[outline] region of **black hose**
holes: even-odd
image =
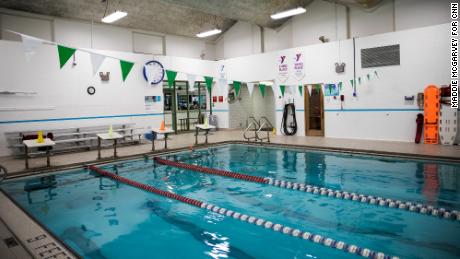
[[[297,125],[295,111],[295,107],[294,103],[290,103],[285,105],[283,113],[283,116],[281,124],[281,132],[285,135],[295,135],[297,131]],[[289,118],[289,116],[292,116],[292,120],[288,124]]]

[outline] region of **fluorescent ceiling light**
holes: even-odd
[[[214,29],[209,31],[203,32],[196,34],[196,36],[201,38],[210,36],[215,35],[221,33],[221,30],[219,29]]]
[[[271,18],[277,20],[275,19],[280,19],[296,15],[301,14],[306,12],[306,9],[301,7],[299,7],[297,8],[281,12],[274,14],[271,15]]]
[[[102,19],[101,21],[105,23],[111,23],[120,19],[128,15],[127,14],[126,12],[118,11],[117,11],[103,18]]]

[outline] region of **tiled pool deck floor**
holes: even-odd
[[[441,159],[442,158],[460,160],[460,145],[450,146],[419,144],[404,142],[398,142],[367,140],[343,139],[335,138],[292,136],[270,136],[271,143],[302,146],[317,148],[336,149],[345,149],[365,152],[390,153],[405,154],[409,156],[428,156]],[[97,161],[97,150],[83,152],[62,154],[55,155],[51,157],[51,165],[60,167],[73,164],[95,162]],[[242,131],[238,130],[225,130],[223,131],[218,131],[209,136],[209,144],[229,141],[244,141]],[[168,149],[187,148],[193,146],[195,141],[194,133],[184,133],[186,134],[172,135],[168,143]],[[117,150],[119,157],[127,157],[151,152],[151,142],[144,140],[144,144],[119,147]],[[0,157],[0,164],[6,167],[9,173],[14,174],[21,173],[25,171],[24,159],[20,159],[12,157]],[[43,157],[31,158],[30,163],[31,171],[42,170],[47,160]],[[113,149],[102,149],[102,157],[108,160],[113,153]],[[164,151],[164,145],[162,140],[158,140],[155,145],[158,152]],[[199,135],[199,142],[203,143],[204,137]]]
[[[460,161],[460,146],[427,145],[403,142],[376,141],[370,140],[359,140],[313,137],[279,136],[271,135],[271,143],[325,149],[348,150],[369,153],[379,153],[412,156],[419,156]],[[39,236],[47,233],[42,229],[9,200],[4,194],[0,192],[0,258],[41,258],[35,252],[34,248],[29,247],[24,240],[33,236]],[[102,150],[102,156],[108,158],[101,160],[97,160],[97,150],[75,153],[59,154],[51,157],[52,170],[71,165],[112,160],[113,148]],[[44,171],[46,161],[44,157],[30,159],[31,170],[25,171],[24,159],[20,159],[12,157],[0,157],[0,163],[7,168],[9,174],[14,175],[27,174]],[[227,130],[216,132],[209,136],[209,145],[230,141],[244,141],[242,131],[238,130]],[[151,153],[151,143],[146,140],[144,144],[119,147],[118,154],[120,158]],[[190,147],[194,145],[195,139],[193,132],[179,135],[172,135],[167,147],[171,150]],[[8,248],[5,239],[14,237],[20,244]],[[158,140],[155,145],[157,152],[164,152],[164,141]],[[200,143],[204,142],[204,136],[199,136]],[[49,233],[48,238],[52,239]]]

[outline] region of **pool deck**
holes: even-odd
[[[342,150],[344,151],[348,150],[366,153],[379,153],[393,155],[420,156],[435,159],[446,159],[460,162],[460,146],[456,145],[452,146],[418,144],[406,142],[368,140],[347,139],[316,137],[294,136],[270,136],[271,143],[285,145],[294,145],[301,147]],[[51,162],[52,168],[60,168],[70,165],[76,165],[84,163],[91,163],[112,160],[113,148],[102,149],[102,160],[97,160],[97,150],[62,154],[58,154],[51,157]],[[33,158],[29,161],[31,169],[25,170],[24,159],[9,157],[0,157],[0,164],[6,167],[9,173],[15,175],[45,170],[46,159],[42,157]],[[244,141],[242,130],[220,130],[209,135],[209,145],[231,141]],[[128,157],[143,154],[152,154],[150,141],[144,140],[144,144],[117,147],[119,158]],[[168,149],[171,150],[189,148],[194,145],[195,140],[194,133],[183,133],[185,134],[172,135],[168,143]],[[156,152],[164,152],[163,140],[158,140],[156,143]],[[204,143],[204,136],[199,135],[199,143]]]

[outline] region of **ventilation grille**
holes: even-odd
[[[373,48],[361,49],[361,60],[362,68],[366,68],[386,66],[395,65],[400,65],[400,46],[399,44],[393,45],[378,47]]]

